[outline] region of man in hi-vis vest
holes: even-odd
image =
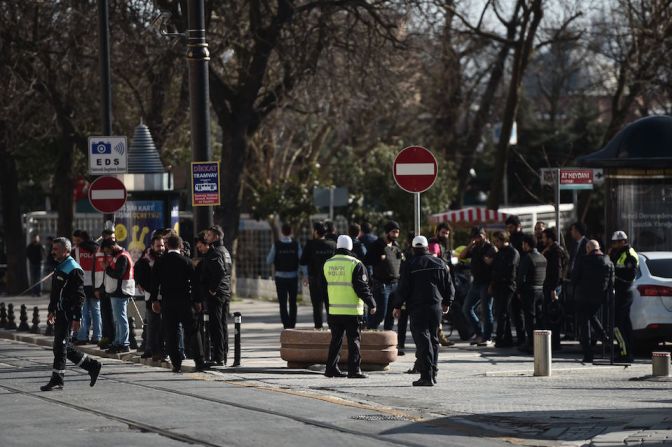
[[[326,377],[345,377],[346,373],[339,370],[338,365],[344,334],[348,336],[348,369],[347,378],[367,378],[360,370],[360,339],[359,322],[364,312],[364,303],[369,307],[371,315],[375,314],[376,309],[374,300],[368,285],[367,271],[362,262],[357,259],[352,252],[353,243],[349,236],[343,235],[338,237],[336,254],[325,262],[323,270],[327,285],[328,297],[328,322],[332,336],[325,373]]]

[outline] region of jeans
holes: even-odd
[[[473,283],[465,299],[463,307],[463,312],[472,326],[476,335],[486,340],[491,340],[494,321],[493,310],[493,297],[488,295],[488,284],[479,284]],[[481,318],[477,317],[476,310],[479,304],[481,304]]]
[[[37,264],[30,263],[30,280],[32,285],[38,282],[42,279],[41,263],[35,263]],[[35,296],[41,295],[41,283],[34,286],[31,290],[31,294]]]
[[[77,339],[81,341],[86,341],[88,338],[90,326],[92,331],[92,336],[91,340],[95,341],[99,341],[101,337],[102,326],[101,321],[101,315],[100,300],[93,297],[87,292],[86,297],[83,304],[80,330],[77,335]]]
[[[381,282],[374,279],[372,282],[373,288],[373,296],[376,303],[376,311],[374,315],[369,315],[367,325],[369,329],[377,329],[381,322],[384,322],[384,330],[392,330],[394,323],[394,319],[391,310],[389,307],[391,303],[390,298],[397,288],[398,283],[396,281],[388,283]]]
[[[129,326],[127,314],[128,297],[118,297],[112,296],[111,299],[112,308],[115,326],[115,338],[112,344],[119,347],[125,346],[129,346]]]
[[[296,324],[297,308],[298,278],[284,278],[276,277],[275,280],[278,299],[280,310],[280,316],[284,328],[294,328]],[[289,303],[289,310],[288,307],[288,301]]]

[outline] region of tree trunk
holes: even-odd
[[[74,214],[73,199],[73,190],[74,186],[73,171],[73,156],[76,146],[73,140],[66,136],[63,139],[63,144],[60,151],[55,172],[54,185],[55,207],[58,213],[57,232],[59,237],[66,237],[70,238],[73,231]]]
[[[26,289],[28,285],[27,278],[25,248],[25,238],[23,232],[19,200],[17,168],[15,160],[8,152],[7,138],[3,138],[0,142],[0,191],[2,203],[2,212],[4,232],[4,239],[6,244],[7,264],[7,270],[5,275],[7,291],[10,295],[17,294]],[[5,136],[3,127],[5,123],[0,123],[0,133]]]

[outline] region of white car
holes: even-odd
[[[633,334],[638,345],[654,348],[657,343],[672,340],[672,252],[664,252],[645,252],[639,253],[639,267],[635,284],[634,298],[630,313],[633,329]]]

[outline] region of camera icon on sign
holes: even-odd
[[[111,154],[112,148],[110,143],[106,143],[101,141],[96,143],[92,143],[92,145],[91,149],[93,154]]]

